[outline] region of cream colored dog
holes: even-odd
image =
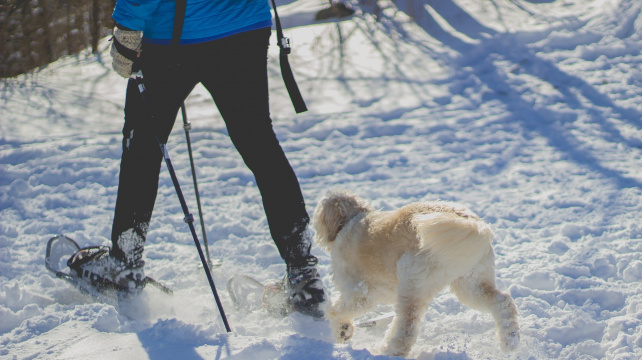
[[[334,284],[340,295],[330,306],[326,314],[333,332],[340,342],[350,339],[354,331],[353,320],[380,303],[394,303],[396,315],[386,334],[382,351],[387,354],[406,356],[416,340],[421,319],[435,295],[448,284],[461,302],[473,308],[492,313],[494,317],[502,350],[514,350],[519,342],[517,310],[512,298],[496,288],[494,254],[492,247],[492,229],[469,209],[447,202],[428,202],[412,203],[397,210],[386,212],[374,210],[365,200],[345,191],[332,191],[318,203],[313,218],[316,242],[331,252]]]

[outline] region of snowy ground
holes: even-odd
[[[410,358],[423,359],[639,359],[642,355],[642,134],[642,2],[635,0],[400,0],[396,4],[380,1],[353,2],[358,12],[348,20],[314,23],[314,15],[325,3],[320,0],[281,1],[280,12],[295,50],[290,59],[310,111],[295,116],[279,75],[277,48],[270,49],[271,105],[276,130],[300,179],[310,212],[325,190],[338,186],[351,189],[384,210],[422,199],[452,200],[467,205],[495,227],[498,285],[512,294],[519,309],[522,341],[515,354],[500,353],[491,316],[462,307],[451,293],[442,292],[431,305]],[[147,273],[175,289],[173,298],[149,289],[133,304],[119,308],[91,301],[48,273],[43,264],[46,240],[62,232],[84,245],[108,243],[117,184],[125,81],[111,71],[106,41],[100,54],[68,57],[36,72],[0,82],[0,359],[384,359],[371,353],[386,328],[358,329],[351,343],[334,344],[327,323],[296,315],[280,320],[260,311],[235,311],[224,285],[235,274],[249,274],[264,282],[281,277],[285,268],[271,242],[254,180],[227,138],[223,123],[207,93],[200,87],[187,99],[187,110],[194,127],[191,133],[212,256],[224,262],[213,274],[234,332],[226,335],[167,172],[163,170],[158,200],[146,248]],[[179,119],[168,146],[191,210],[196,212],[185,140]],[[314,248],[328,293],[332,295],[330,258],[322,249]],[[377,310],[382,314],[392,309],[384,305]]]

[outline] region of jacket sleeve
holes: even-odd
[[[140,31],[144,31],[146,21],[150,19],[162,0],[117,0],[115,8],[112,17],[116,23],[133,30]]]

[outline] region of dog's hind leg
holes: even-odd
[[[461,302],[471,308],[491,313],[495,321],[502,350],[507,351],[511,351],[516,349],[519,343],[520,338],[517,314],[517,309],[512,298],[509,294],[500,291],[496,288],[494,266],[494,255],[491,251],[488,255],[483,258],[473,269],[468,275],[459,278],[451,283],[451,288]]]
[[[439,291],[445,287],[452,279],[444,280],[445,274],[427,266],[425,257],[408,254],[404,254],[397,264],[397,274],[399,281],[397,293],[397,302],[395,306],[395,316],[391,325],[385,334],[383,353],[395,356],[405,356],[409,353],[417,338],[422,318],[430,303]]]
[[[407,356],[415,342],[417,338],[422,317],[434,295],[429,299],[423,298],[419,298],[412,296],[400,296],[396,305],[395,311],[396,313],[393,321],[385,336],[383,352],[392,356]]]

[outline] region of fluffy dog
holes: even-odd
[[[322,247],[330,251],[333,269],[333,282],[340,295],[329,307],[326,313],[335,336],[340,343],[350,339],[354,331],[353,320],[380,303],[395,303],[395,316],[385,336],[382,352],[392,355],[406,356],[416,340],[421,319],[435,295],[448,285],[464,305],[493,314],[502,350],[514,350],[520,342],[516,307],[510,295],[496,289],[494,255],[491,244],[493,235],[490,226],[469,210],[456,204],[441,201],[413,203],[396,210],[387,212],[376,210],[364,200],[346,191],[337,190],[329,193],[318,203],[313,216],[313,226],[316,232],[315,241]]]

